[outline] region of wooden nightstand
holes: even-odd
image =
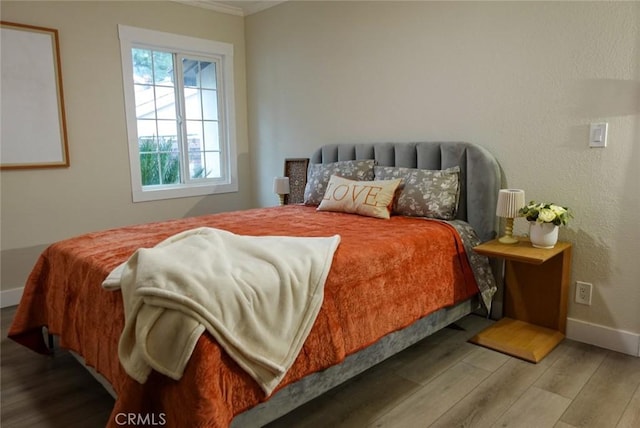
[[[505,317],[472,338],[471,342],[529,361],[537,363],[562,341],[566,332],[567,304],[571,264],[571,244],[566,242],[558,242],[553,249],[535,249],[526,238],[519,237],[520,242],[516,244],[503,244],[495,240],[484,243],[473,248],[478,254],[505,259],[504,311]]]

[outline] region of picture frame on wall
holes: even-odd
[[[300,204],[304,202],[304,194],[307,178],[307,171],[309,162],[309,158],[286,158],[284,164],[284,176],[289,178],[290,191],[289,194],[285,195],[284,203],[285,205],[292,204]]]
[[[0,63],[1,67],[1,134],[0,169],[52,168],[69,166],[69,152],[67,138],[58,35],[57,29],[40,27],[4,21],[0,21],[1,35]]]

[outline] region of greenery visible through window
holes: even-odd
[[[139,137],[140,161],[142,185],[144,186],[162,184],[174,184],[180,182],[180,165],[178,153],[171,150],[175,142],[175,138],[169,137],[169,140],[162,137],[158,138],[157,145],[154,137]]]
[[[176,146],[175,138],[159,138],[157,147],[153,138],[140,137],[139,140],[141,177],[143,186],[162,184],[174,184],[180,182],[180,165],[178,152],[171,149]],[[201,178],[205,177],[205,170],[202,166],[194,169],[193,178]]]

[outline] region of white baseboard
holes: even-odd
[[[19,287],[21,288],[16,288],[8,290],[4,290],[0,291],[0,308],[3,308],[18,305],[21,299],[23,293],[24,287]]]
[[[607,349],[631,355],[640,357],[640,334],[611,328],[571,318],[567,318],[567,322],[566,337],[573,340],[598,346]]]

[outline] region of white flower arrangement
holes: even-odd
[[[568,224],[569,219],[573,217],[568,208],[552,203],[536,203],[535,201],[531,201],[528,205],[519,210],[519,214],[524,217],[529,221],[534,221],[540,223],[551,223],[557,226],[566,225]]]

